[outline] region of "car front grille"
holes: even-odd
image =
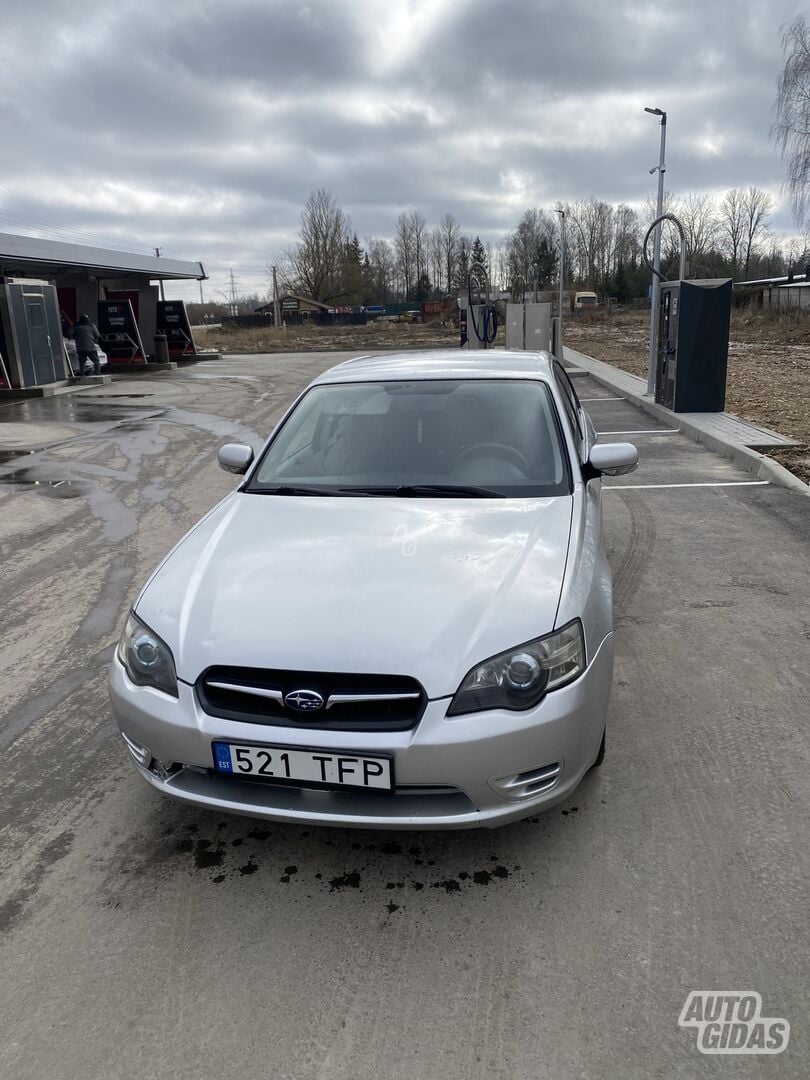
[[[211,667],[196,681],[198,700],[206,713],[228,720],[293,728],[354,731],[389,731],[406,730],[415,726],[423,714],[427,701],[426,693],[418,681],[408,676],[311,672],[231,667]],[[288,698],[297,698],[300,693],[300,701],[321,699],[322,705],[309,711],[300,711],[288,704]]]

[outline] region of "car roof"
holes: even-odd
[[[551,379],[553,357],[548,352],[510,351],[499,349],[482,350],[443,350],[390,354],[366,355],[348,360],[324,372],[314,380],[313,384],[358,381],[416,380],[421,379],[529,378],[547,381]]]

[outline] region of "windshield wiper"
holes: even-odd
[[[371,496],[423,497],[452,497],[505,498],[502,493],[488,488],[476,486],[445,484],[414,484],[408,485],[370,487],[359,489]]]
[[[333,487],[335,488],[299,485],[275,484],[249,490],[249,493],[298,496],[314,495],[319,496],[336,496],[367,495],[367,491]]]

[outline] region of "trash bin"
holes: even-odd
[[[166,334],[155,334],[154,343],[155,363],[169,363],[168,339]]]

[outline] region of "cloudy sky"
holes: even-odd
[[[790,213],[780,197],[781,162],[768,137],[781,61],[780,27],[800,13],[810,15],[810,0],[680,0],[675,4],[630,0],[313,0],[30,0],[22,4],[4,0],[0,36],[0,124],[4,162],[0,178],[0,229],[146,252],[159,244],[166,255],[203,260],[210,275],[206,295],[218,299],[231,266],[243,292],[267,290],[266,265],[294,239],[301,207],[311,189],[326,186],[342,203],[361,238],[392,235],[394,218],[402,209],[419,208],[432,225],[449,209],[468,233],[495,242],[514,225],[525,208],[590,196],[642,206],[657,183],[647,170],[657,162],[659,129],[644,105],[668,110],[667,189],[676,194],[754,184],[774,193],[774,231],[792,232]],[[180,286],[177,294],[193,300],[198,289]]]

